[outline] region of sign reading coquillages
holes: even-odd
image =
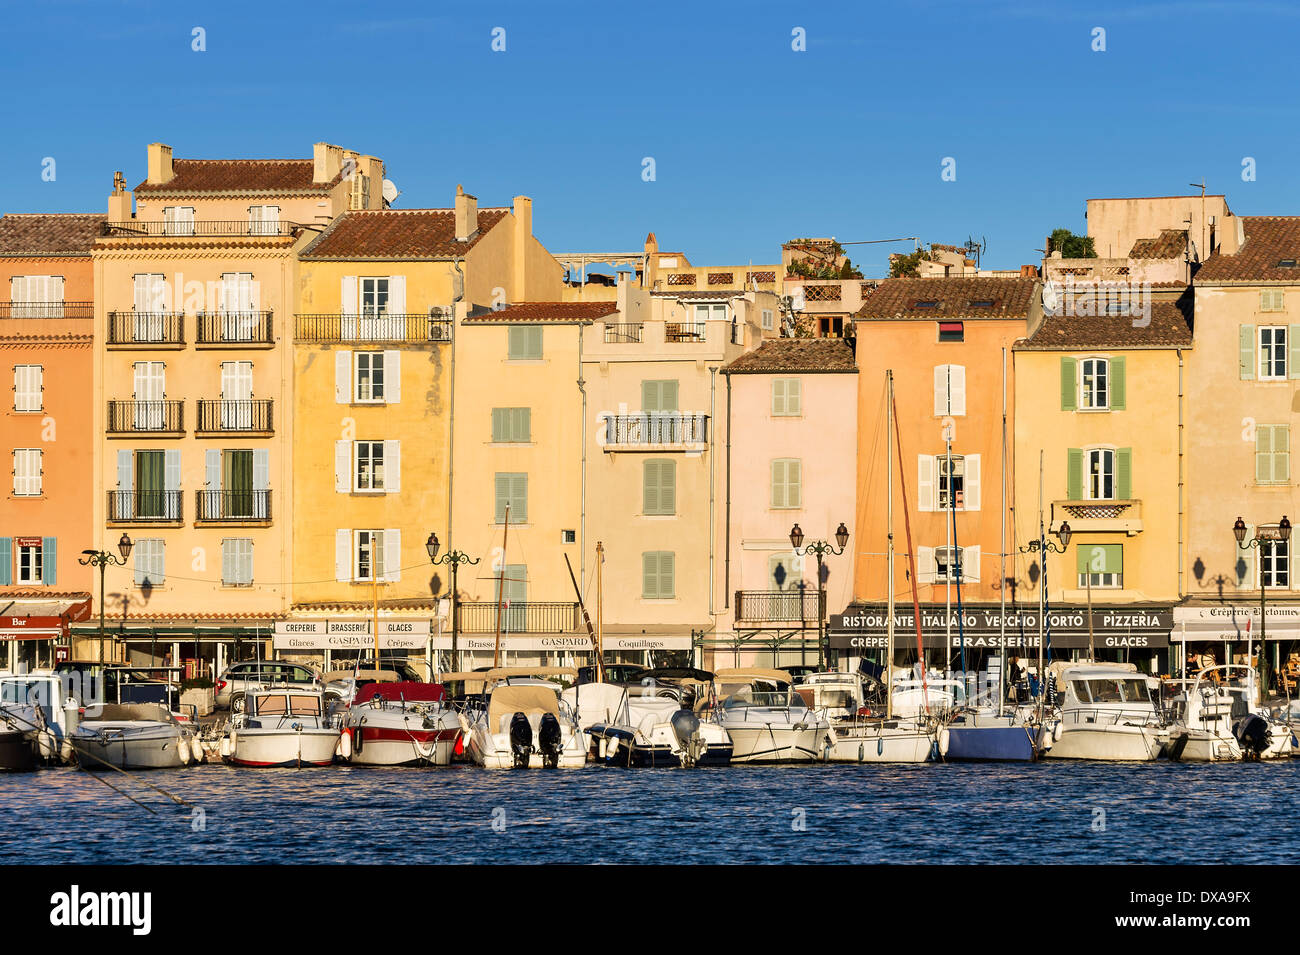
[[[332,619],[328,620],[276,620],[273,638],[273,649],[286,651],[374,649],[373,621],[358,619]],[[423,650],[428,644],[430,632],[430,620],[406,620],[380,619],[379,624],[379,645],[381,650],[390,649]]]

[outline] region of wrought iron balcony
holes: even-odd
[[[93,302],[0,302],[0,319],[93,319],[94,314]]]
[[[196,503],[195,524],[265,524],[271,522],[271,491],[246,489],[236,490],[211,490],[206,489],[196,491]]]
[[[107,347],[158,347],[177,348],[184,347],[184,313],[179,311],[116,311],[108,313],[106,343]]]
[[[183,520],[181,491],[177,490],[146,490],[108,490],[107,495],[107,522],[110,526],[128,524],[181,525]]]
[[[735,591],[736,619],[738,623],[765,625],[775,624],[817,626],[823,610],[822,594],[809,586],[801,590],[797,588],[777,591]]]
[[[604,327],[604,343],[642,343],[643,323],[607,323]]]
[[[273,315],[272,310],[229,311],[221,310],[213,312],[197,312],[196,317],[196,344],[200,347],[220,347],[269,346],[274,344]]]
[[[577,630],[579,623],[578,604],[570,602],[508,601],[499,606],[496,601],[462,602],[458,604],[458,630],[465,633],[494,633],[497,629],[499,612],[501,633],[565,633]]]
[[[119,400],[108,402],[106,426],[106,433],[110,436],[121,436],[146,434],[162,437],[177,437],[184,433],[183,401],[177,400]]]
[[[266,221],[252,222],[248,220],[166,221],[129,220],[125,221],[105,222],[103,234],[107,237],[197,237],[290,236],[300,227],[295,223],[284,221]]]
[[[607,451],[614,450],[662,449],[666,447],[683,447],[707,443],[709,416],[704,414],[673,412],[649,412],[633,415],[606,415],[605,447]]]
[[[236,433],[269,435],[273,433],[273,399],[257,399],[237,400],[225,399],[207,400],[201,399],[196,402],[197,408],[196,435],[200,436]]]
[[[427,314],[366,314],[316,313],[296,315],[296,327],[295,340],[300,343],[403,343],[451,342],[452,323],[449,318]]]

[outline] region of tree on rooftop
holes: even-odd
[[[1047,252],[1049,256],[1059,250],[1063,258],[1069,259],[1080,258],[1092,258],[1096,257],[1093,237],[1077,235],[1067,228],[1054,229],[1049,237]]]

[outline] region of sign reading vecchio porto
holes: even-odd
[[[921,606],[922,644],[927,648],[1002,648],[1004,626],[1006,649],[1037,649],[1039,640],[1039,608],[1008,610],[1004,618],[1000,606],[966,606],[959,615],[955,606],[950,615],[943,605]],[[1167,648],[1174,618],[1170,607],[1093,607],[1091,614],[1092,640],[1098,649]],[[887,607],[883,605],[855,605],[843,614],[830,616],[829,637],[831,646],[839,649],[858,650],[884,649],[887,639]],[[1087,607],[1068,605],[1050,608],[1046,622],[1052,645],[1060,649],[1085,648],[1089,645],[1089,612]],[[911,606],[895,606],[895,647],[915,644],[915,615]]]
[[[273,637],[273,649],[282,651],[374,649],[374,638],[370,620],[354,619],[333,620],[277,620]],[[380,619],[379,624],[379,649],[392,649],[423,650],[429,642],[430,624],[429,620],[404,620]]]

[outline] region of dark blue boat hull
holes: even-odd
[[[1030,735],[1023,726],[969,726],[953,725],[948,728],[949,739],[948,750],[944,758],[949,761],[1034,761],[1034,747]]]

